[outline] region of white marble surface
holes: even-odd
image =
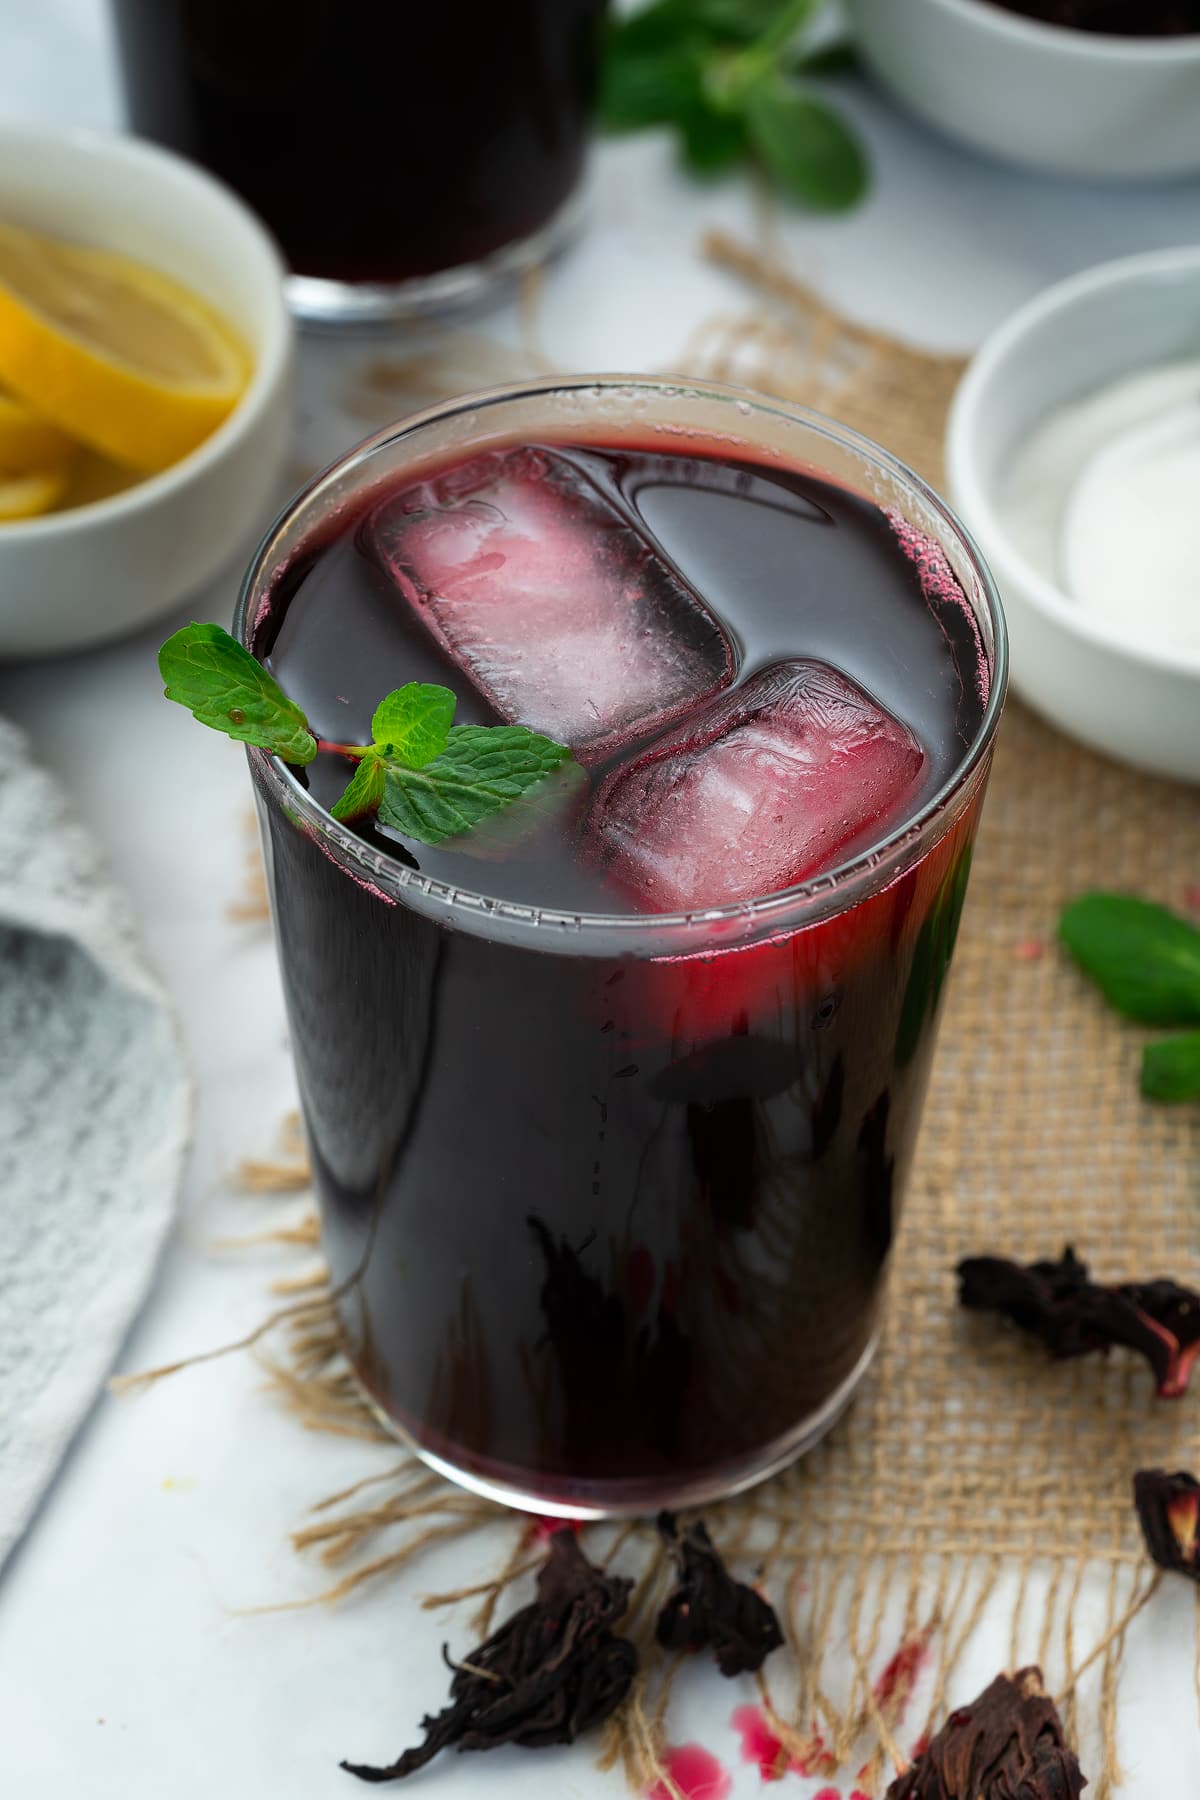
[[[447,1622],[417,1613],[394,1588],[375,1591],[336,1611],[247,1615],[245,1608],[314,1591],[285,1538],[307,1504],[365,1471],[369,1454],[355,1445],[306,1437],[263,1392],[253,1362],[237,1359],[212,1364],[133,1401],[101,1400],[26,1539],[0,1579],[0,1792],[17,1800],[122,1800],[348,1796],[356,1791],[334,1765],[340,1756],[391,1756],[445,1689],[433,1657]],[[221,1176],[243,1154],[264,1149],[292,1091],[272,949],[264,933],[226,918],[241,885],[247,789],[240,755],[161,702],[153,653],[173,620],[113,649],[52,664],[0,669],[0,709],[30,731],[40,756],[64,777],[131,894],[150,954],[178,1000],[200,1089],[197,1141],[179,1234],[123,1360],[136,1368],[225,1340],[258,1322],[275,1256],[221,1253],[214,1239],[261,1223],[262,1207],[227,1194]],[[847,98],[874,148],[877,176],[871,203],[847,221],[787,220],[786,237],[798,268],[846,310],[936,346],[966,346],[1046,281],[1096,260],[1194,237],[1200,185],[1124,190],[1041,182],[988,165],[937,140],[852,84]],[[734,285],[692,256],[700,227],[715,222],[750,230],[750,198],[741,182],[699,191],[677,177],[668,145],[648,138],[603,148],[597,163],[591,232],[548,281],[543,314],[546,349],[562,365],[638,368],[671,359],[694,322],[741,299]],[[103,0],[0,0],[0,116],[114,125],[119,113]],[[1192,1795],[1200,1788],[1200,1745],[1190,1667],[1191,1595],[1172,1592],[1131,1631],[1122,1740],[1130,1800]],[[485,1791],[537,1800],[621,1794],[620,1780],[596,1776],[586,1755],[504,1756],[430,1772],[428,1793],[463,1800]],[[736,1770],[737,1800],[759,1791],[757,1772],[739,1768],[728,1718],[737,1697],[698,1674],[672,1723],[677,1740],[700,1735]],[[357,350],[310,358],[300,448],[309,459],[334,453],[356,433],[329,403]],[[437,1556],[419,1574],[423,1591],[466,1578],[486,1552]],[[989,1676],[1008,1648],[984,1630],[965,1678]],[[186,611],[227,617],[230,582]],[[502,313],[482,327],[510,339],[516,324]],[[798,1800],[812,1788],[789,1776]]]

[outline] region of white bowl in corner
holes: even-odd
[[[255,366],[248,387],[231,414],[209,438],[176,464],[109,498],[36,518],[0,524],[0,656],[14,658],[81,649],[112,639],[170,610],[249,549],[275,508],[290,435],[294,332],[283,298],[283,267],[270,237],[240,200],[212,178],[181,158],[132,138],[91,132],[0,125],[0,216],[3,220],[124,253],[164,272],[205,297],[228,316],[250,346]]]
[[[1200,171],[1200,34],[1162,38],[1121,37],[1049,25],[1009,11],[989,0],[845,0],[859,47],[877,80],[923,119],[975,148],[1012,162],[1049,172],[1112,179],[1155,179]]]
[[[995,575],[1009,623],[1012,687],[1054,724],[1094,748],[1154,773],[1200,783],[1200,653],[1149,647],[1138,634],[1136,602],[1126,623],[1087,613],[1014,546],[997,499],[1015,453],[1036,426],[1057,409],[1140,370],[1200,356],[1200,244],[1123,259],[1091,269],[1055,285],[1018,310],[985,342],[970,364],[952,404],[946,445],[949,494]]]

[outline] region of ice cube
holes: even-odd
[[[551,450],[526,448],[485,453],[379,507],[370,524],[377,550],[404,596],[472,682],[509,722],[523,723],[571,745],[583,761],[594,760],[674,722],[733,679],[733,653],[716,619],[655,548],[573,462]]]
[[[720,696],[689,723],[608,777],[597,797],[588,823],[612,878],[653,911],[697,908],[764,896],[828,869],[854,851],[864,849],[903,816],[919,785],[926,755],[911,731],[841,673],[816,661],[789,661],[758,672],[735,691]]]

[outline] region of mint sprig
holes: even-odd
[[[569,748],[522,726],[453,726],[456,697],[448,687],[412,682],[388,694],[374,710],[370,745],[331,744],[314,737],[303,713],[262,665],[218,625],[193,623],[173,635],[158,653],[166,697],[186,706],[200,722],[303,767],[322,750],[334,752],[357,764],[345,790],[331,810],[334,818],[346,823],[377,814],[381,823],[413,840],[432,846],[466,833],[528,794],[551,774],[573,761]]]
[[[868,163],[857,137],[811,85],[814,79],[843,65],[847,49],[820,33],[821,0],[655,0],[638,12],[613,19],[608,30],[601,88],[601,117],[609,131],[624,132],[665,125],[676,128],[685,160],[696,175],[712,175],[747,157],[758,164],[782,193],[815,209],[838,212],[857,204],[868,186]]]
[[[1081,897],[1066,908],[1058,925],[1061,940],[1080,967],[1094,980],[1114,1008],[1132,1021],[1156,1026],[1200,1027],[1200,930],[1166,908],[1134,896],[1096,892]],[[1141,1089],[1147,1098],[1173,1102],[1200,1099],[1200,1029],[1147,1044],[1142,1056]]]

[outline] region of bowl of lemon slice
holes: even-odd
[[[290,428],[294,336],[283,297],[283,269],[271,239],[239,199],[179,157],[127,137],[0,126],[0,657],[19,657],[81,649],[129,632],[204,588],[227,567],[232,572],[277,505]]]

